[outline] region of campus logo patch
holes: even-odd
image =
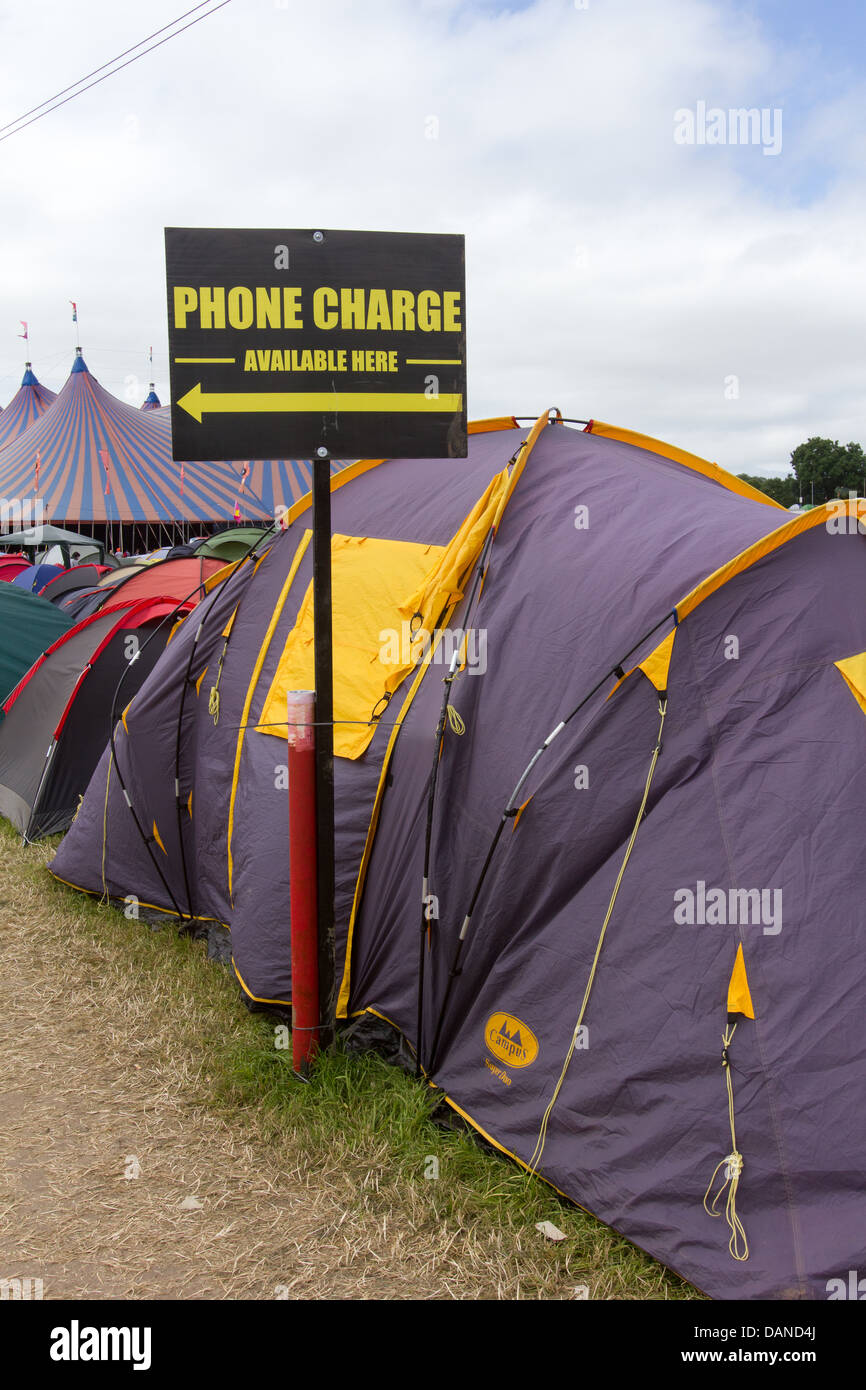
[[[531,1029],[519,1019],[507,1012],[497,1011],[491,1015],[485,1026],[485,1042],[492,1053],[500,1060],[514,1067],[525,1067],[534,1062],[538,1056],[539,1046],[538,1041]]]

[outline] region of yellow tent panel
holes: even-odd
[[[383,696],[396,690],[423,650],[423,634],[416,634],[404,611],[403,598],[421,588],[437,568],[446,552],[444,547],[335,534],[332,539],[334,699],[334,754],[354,760],[364,752],[375,733],[374,710],[381,714]],[[289,634],[262,711],[258,731],[286,738],[286,697],[289,690],[314,688],[313,592],[311,583],[302,602],[297,621]],[[430,614],[425,611],[422,615],[425,626]]]
[[[728,991],[727,1006],[727,1013],[739,1013],[754,1020],[755,1015],[746,972],[742,943],[739,943]]]
[[[866,652],[833,663],[840,671],[848,686],[864,713],[866,715]]]
[[[659,692],[664,692],[667,688],[669,669],[674,641],[677,629],[675,627],[663,640],[655,650],[640,664],[639,668]]]

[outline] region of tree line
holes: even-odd
[[[858,496],[866,496],[866,455],[861,445],[853,442],[843,445],[836,441],[820,437],[813,437],[793,450],[790,461],[792,471],[786,477],[778,478],[742,473],[737,476],[787,508],[802,501],[803,506],[816,505],[838,498],[847,498],[851,492]]]

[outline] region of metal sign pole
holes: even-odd
[[[317,915],[318,929],[320,1023],[320,1046],[327,1047],[334,1038],[336,999],[335,946],[335,859],[334,836],[333,671],[332,626],[330,455],[328,450],[320,445],[313,463],[313,574],[316,754]]]
[[[314,679],[316,698],[316,914],[321,1047],[333,1041],[336,1023],[334,772],[330,458],[332,444],[342,459],[454,459],[467,457],[465,286],[465,249],[463,235],[290,228],[173,228],[165,229],[171,396],[172,457],[176,461],[275,459],[284,451],[298,459],[312,458],[313,530]]]

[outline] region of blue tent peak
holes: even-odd
[[[160,401],[155,391],[155,383],[150,383],[150,387],[149,392],[144,402],[144,405],[149,406],[160,407]]]
[[[39,384],[37,379],[31,368],[31,363],[27,362],[25,365],[25,370],[21,385],[24,386],[33,386]]]
[[[71,374],[82,372],[89,372],[82,355],[82,349],[78,346],[76,349],[76,356],[71,370]]]

